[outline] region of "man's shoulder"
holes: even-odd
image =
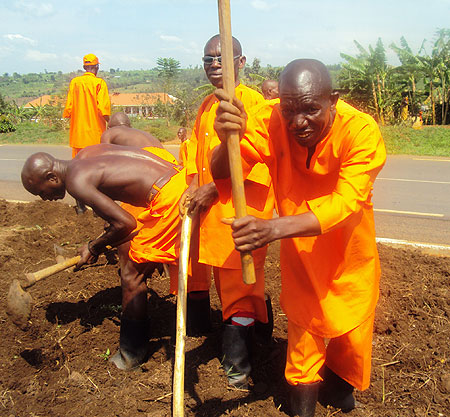
[[[259,103],[265,101],[265,100],[261,93],[260,93],[256,90],[241,83],[240,83],[236,89],[242,96],[242,98],[251,97],[251,98]]]
[[[339,99],[336,105],[336,110],[337,114],[342,121],[348,123],[352,123],[357,124],[355,123],[370,125],[374,127],[378,127],[378,125],[371,115],[357,109],[344,101]]]

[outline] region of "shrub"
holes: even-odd
[[[6,115],[0,115],[0,133],[3,133],[12,132],[16,130],[16,126],[12,123]]]

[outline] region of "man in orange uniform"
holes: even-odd
[[[188,143],[187,136],[187,132],[186,128],[182,127],[180,127],[177,133],[177,135],[180,140],[179,157],[179,161],[181,165],[186,166],[187,160],[187,148],[189,141]]]
[[[369,386],[374,312],[379,293],[380,267],[376,244],[372,202],[372,186],[385,161],[386,152],[378,126],[372,118],[338,99],[338,94],[332,92],[331,79],[325,66],[317,60],[295,60],[286,66],[280,77],[280,102],[271,101],[252,110],[245,129],[245,118],[243,105],[235,100],[235,106],[224,101],[219,106],[215,127],[220,138],[225,141],[227,129],[246,131],[240,145],[246,173],[255,162],[267,162],[274,185],[278,218],[264,220],[249,216],[234,221],[231,228],[237,250],[253,250],[274,240],[281,239],[282,306],[288,318],[288,348],[285,375],[291,387],[291,415],[306,417],[314,416],[316,401],[348,411],[354,408],[353,386],[363,391]],[[222,142],[212,155],[211,168],[216,182],[228,177],[226,143]]]
[[[112,114],[106,131],[102,134],[100,142],[102,143],[138,147],[143,149],[177,166],[178,163],[174,156],[167,150],[166,150],[158,139],[149,133],[138,129],[132,128],[129,117],[123,112],[117,112]],[[138,207],[122,202],[121,207],[133,216],[137,221],[137,230],[141,229],[142,225],[138,220],[139,215],[146,209],[142,207]],[[118,247],[119,260],[121,268],[128,258],[128,254],[130,243],[126,242]],[[163,266],[161,263],[158,270],[162,271]]]
[[[264,292],[264,263],[267,247],[261,248],[253,253],[257,278],[255,284],[247,285],[243,283],[240,255],[234,248],[234,244],[229,231],[229,227],[221,222],[222,218],[235,216],[230,190],[225,191],[219,200],[218,192],[210,171],[208,158],[211,152],[220,142],[213,127],[218,100],[212,94],[206,97],[199,109],[188,147],[187,175],[194,177],[181,202],[189,196],[190,200],[190,210],[200,212],[199,232],[194,232],[199,236],[199,262],[207,267],[212,266],[217,291],[221,301],[224,324],[222,347],[224,359],[222,363],[231,385],[238,386],[245,386],[251,369],[249,361],[247,346],[255,320],[259,324],[268,322],[267,308]],[[273,214],[274,199],[267,167],[263,164],[257,164],[245,182],[246,199],[249,213],[265,218],[271,218]],[[205,44],[203,61],[205,72],[210,82],[219,89],[223,86],[222,75],[220,35],[215,35]],[[248,109],[261,102],[265,99],[257,92],[239,83],[239,69],[244,67],[246,60],[239,41],[233,37],[234,66],[236,85],[236,94]],[[199,318],[209,315],[209,297],[210,277],[204,272],[204,285],[190,292],[188,302],[203,304],[203,314],[199,314]]]
[[[71,81],[69,88],[66,105],[63,114],[63,118],[70,118],[70,145],[72,148],[72,157],[75,157],[80,150],[87,146],[100,143],[100,138],[102,134],[106,129],[106,123],[108,122],[110,113],[110,101],[106,82],[102,79],[97,77],[99,66],[98,58],[93,54],[89,54],[83,57],[83,67],[86,72],[82,76],[76,77]],[[77,205],[76,210],[78,214],[82,213],[87,209],[77,201]]]
[[[64,198],[66,191],[75,198],[92,207],[95,212],[109,224],[104,233],[79,249],[80,257],[77,267],[95,262],[98,256],[105,251],[107,246],[116,246],[131,239],[127,260],[121,266],[122,309],[119,351],[109,359],[120,369],[127,370],[134,368],[145,361],[148,348],[147,288],[146,279],[151,277],[157,263],[176,264],[179,253],[181,223],[178,206],[181,195],[187,187],[185,172],[178,170],[176,166],[142,149],[108,144],[100,144],[85,148],[71,160],[59,160],[46,153],[38,153],[29,157],[25,163],[22,172],[22,182],[25,188],[34,195],[38,195],[44,200],[56,200]],[[119,200],[139,208],[141,212],[137,219],[142,225],[137,234],[132,232],[136,229],[136,218],[116,203]]]
[[[274,80],[266,80],[262,83],[261,87],[262,93],[265,99],[268,100],[279,98],[279,92],[278,81]]]

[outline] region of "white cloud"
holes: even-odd
[[[32,61],[44,62],[45,61],[56,61],[57,59],[57,55],[52,53],[44,53],[37,50],[28,50],[25,55],[26,58]]]
[[[269,4],[267,1],[263,0],[254,0],[251,2],[251,6],[259,10],[267,11],[275,7],[275,5],[273,4]]]
[[[52,4],[38,1],[30,0],[18,0],[14,3],[15,8],[28,14],[34,16],[41,17],[50,15],[54,12]]]
[[[183,42],[181,41],[183,40],[176,36],[166,35],[160,35],[160,39],[164,41],[171,42]]]
[[[32,39],[19,34],[6,34],[2,37],[11,41],[16,41],[23,42],[33,45],[37,44],[36,43],[36,41]]]

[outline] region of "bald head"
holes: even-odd
[[[316,144],[326,137],[333,124],[336,112],[336,105],[338,98],[338,94],[332,91],[331,78],[325,66],[320,61],[307,59],[301,59],[290,62],[281,73],[279,85],[281,114],[286,123],[292,139],[304,147],[315,149]]]
[[[210,38],[207,42],[204,48],[204,52],[206,56],[206,53],[207,49],[212,45],[215,47],[219,46],[220,48],[220,35],[218,34]],[[242,55],[242,48],[240,43],[238,39],[236,39],[233,35],[232,39],[233,47],[233,56]]]
[[[279,97],[278,82],[279,81],[273,80],[266,80],[262,83],[261,87],[262,93],[265,99],[268,100],[274,99]]]
[[[131,127],[131,123],[127,115],[123,112],[117,112],[112,115],[111,116],[108,126],[110,128],[117,126],[124,126]]]
[[[47,153],[41,152],[32,155],[27,159],[22,169],[21,176],[22,183],[25,189],[33,194],[36,194],[36,187],[45,180],[48,173],[52,171],[54,162],[55,160],[53,156]]]
[[[317,60],[311,59],[298,59],[289,63],[285,68],[280,75],[280,94],[283,94],[282,91],[304,89],[313,89],[315,93],[326,96],[329,96],[332,92],[332,84],[330,75],[327,69],[323,63]]]
[[[27,159],[22,169],[21,176],[22,184],[27,191],[34,195],[38,195],[44,200],[56,200],[64,198],[66,192],[63,173],[65,161],[58,160],[48,153],[40,152],[32,155]]]
[[[177,135],[181,142],[184,142],[187,138],[187,129],[183,127],[180,127],[177,133]]]
[[[204,48],[204,67],[207,76],[210,82],[217,88],[223,88],[222,73],[222,67],[218,57],[221,57],[221,52],[220,35],[213,35],[207,42]],[[240,42],[234,37],[232,36],[234,64],[234,76],[236,83],[236,87],[239,83],[239,69],[242,69],[245,65],[246,61],[246,57],[242,55],[242,48]],[[206,61],[207,57],[210,61],[213,58],[212,62]]]

